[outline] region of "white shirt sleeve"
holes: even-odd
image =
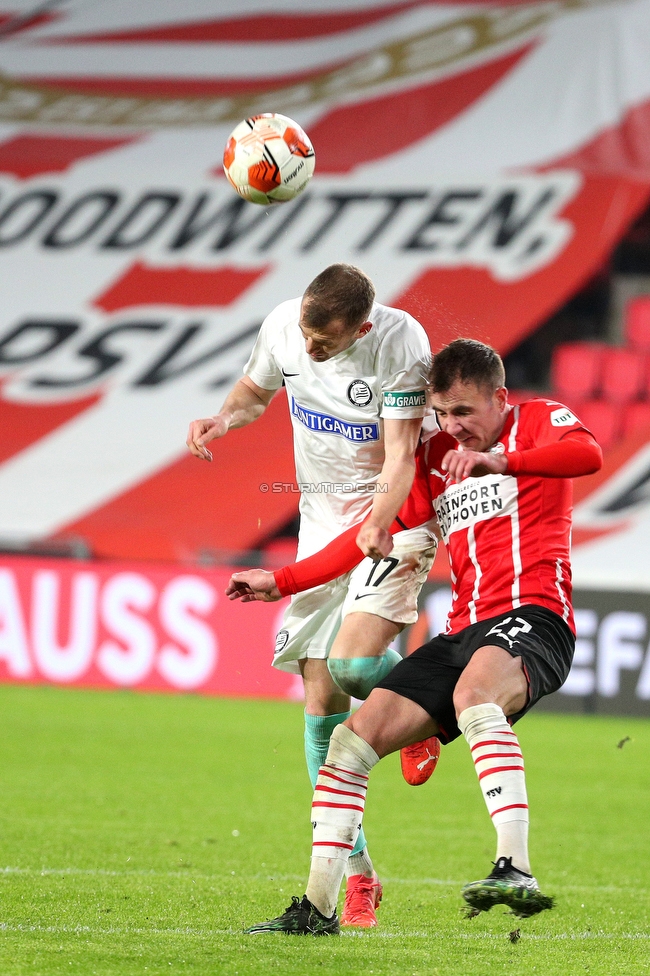
[[[266,318],[262,324],[249,359],[243,369],[244,374],[248,376],[259,387],[266,390],[277,390],[282,386],[283,380],[281,369],[273,354],[271,337],[273,330],[275,309]]]
[[[405,314],[404,322],[393,329],[382,344],[380,352],[380,372],[382,388],[382,399],[381,416],[386,419],[408,419],[424,417],[426,405],[426,383],[431,354],[428,338],[422,326],[409,315]]]

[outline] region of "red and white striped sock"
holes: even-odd
[[[525,873],[531,873],[528,852],[528,836],[529,816],[523,757],[518,739],[508,723],[502,709],[497,704],[487,703],[466,708],[458,717],[457,724],[468,742],[486,805],[497,833],[497,846],[496,861],[501,857],[510,857],[514,867]]]
[[[335,910],[339,891],[348,859],[357,839],[364,811],[369,771],[379,761],[379,757],[367,743],[344,725],[338,725],[333,731],[326,761],[320,768],[312,804],[313,845],[310,873],[306,891],[307,897],[324,916],[331,917]]]

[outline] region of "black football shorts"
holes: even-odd
[[[398,664],[377,686],[389,690],[418,704],[428,712],[440,728],[439,738],[445,744],[460,736],[453,704],[453,693],[460,676],[476,650],[484,646],[494,645],[501,647],[514,657],[521,657],[528,686],[528,702],[518,714],[508,717],[511,723],[517,721],[541,698],[559,689],[568,676],[575,648],[575,636],[559,615],[545,608],[530,604],[469,626],[456,634],[436,636]]]

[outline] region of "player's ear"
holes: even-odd
[[[357,335],[358,337],[362,336],[366,334],[371,330],[373,326],[372,322],[366,321],[368,322],[363,323],[358,330]]]
[[[496,402],[498,406],[499,411],[502,412],[506,408],[508,396],[508,391],[506,387],[499,387],[495,392],[495,396]]]

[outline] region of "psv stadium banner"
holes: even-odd
[[[189,420],[217,412],[245,362],[262,319],[278,302],[299,295],[318,271],[336,260],[360,264],[374,279],[380,301],[406,308],[426,326],[434,349],[457,335],[473,335],[507,353],[595,272],[650,196],[650,0],[444,3],[419,0],[299,0],[283,6],[256,0],[194,0],[189,4],[141,0],[34,2],[4,0],[0,13],[0,542],[18,546],[45,540],[83,539],[94,557],[194,562],[257,546],[296,512],[296,494],[264,491],[264,485],[293,482],[290,426],[282,393],[260,421],[217,444],[212,466],[189,457],[183,444]],[[303,124],[315,147],[317,172],[306,191],[291,203],[264,209],[238,199],[223,176],[221,159],[226,137],[240,119],[264,111],[282,112]]]

